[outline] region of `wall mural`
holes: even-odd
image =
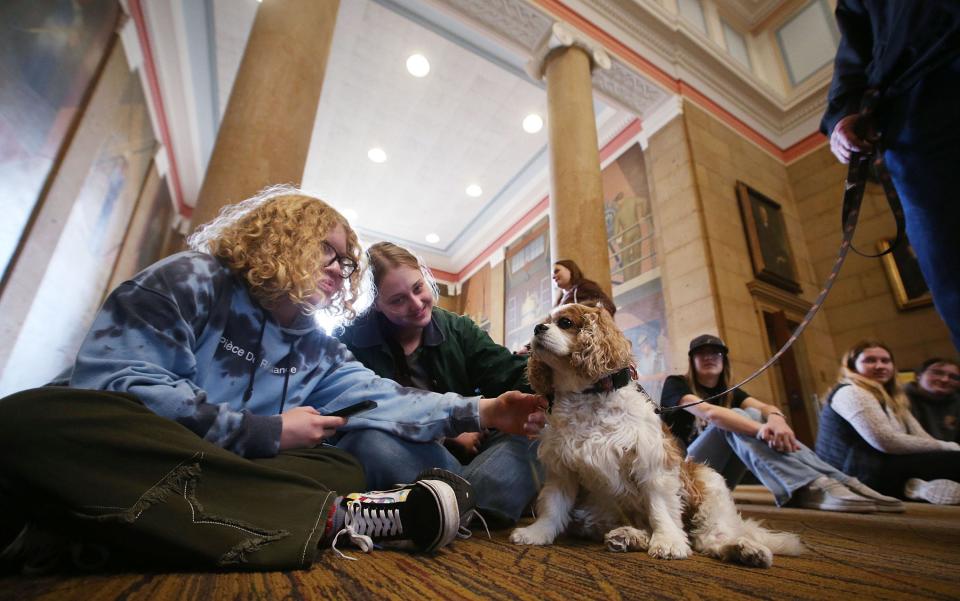
[[[602,171],[604,198],[604,210],[612,283],[617,286],[655,268],[657,263],[653,236],[654,232],[649,189],[643,152],[639,144],[633,144]]]
[[[664,302],[660,278],[656,278],[619,295],[615,299],[617,310],[615,321],[632,345],[632,351],[640,383],[655,401],[659,399],[663,381],[668,373],[666,362],[667,338]]]
[[[76,352],[101,302],[134,208],[156,149],[156,144],[138,75],[124,66],[119,71],[104,71],[104,77],[123,77],[123,93],[107,107],[93,102],[84,117],[110,119],[111,128],[96,150],[95,158],[83,182],[31,308],[0,381],[0,395],[43,384],[74,361]],[[114,46],[114,52],[123,52],[119,46]]]
[[[553,304],[552,267],[550,256],[549,230],[546,219],[531,228],[530,233],[522,237],[518,243],[508,247],[505,253],[505,305],[504,346],[514,351],[518,350],[528,343],[533,333],[533,327],[548,314]]]
[[[0,107],[0,201],[4,217],[0,222],[0,277],[4,273],[67,136],[75,122],[116,26],[119,9],[117,0],[86,0],[81,2],[62,0],[4,0],[0,5]]]

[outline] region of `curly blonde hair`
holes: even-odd
[[[320,309],[306,299],[323,291],[317,287],[319,276],[325,267],[323,241],[336,226],[343,226],[347,241],[346,255],[359,265],[361,249],[357,236],[344,217],[325,202],[291,186],[274,186],[265,189],[254,197],[223,208],[215,219],[201,226],[187,241],[191,249],[209,253],[219,258],[233,271],[243,277],[252,295],[265,307],[270,308],[285,300],[289,300],[307,315],[322,310],[351,319],[355,316],[354,304],[358,298],[361,278],[360,269],[355,270],[337,293],[327,298],[328,304]]]

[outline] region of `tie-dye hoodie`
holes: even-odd
[[[378,408],[351,418],[343,429],[377,428],[414,441],[428,441],[479,429],[478,399],[451,394],[438,394],[399,386],[393,381],[379,377],[355,360],[345,346],[319,329],[311,316],[303,316],[290,327],[281,327],[249,294],[243,281],[211,255],[185,251],[158,262],[114,290],[106,300],[81,347],[70,380],[71,387],[133,393],[152,411],[177,421],[210,442],[246,457],[269,457],[278,452],[282,423],[279,413],[301,405],[316,407],[324,413],[368,399],[378,402]]]

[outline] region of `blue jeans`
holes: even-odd
[[[889,172],[903,204],[908,239],[916,254],[923,277],[931,292],[937,310],[948,327],[955,348],[960,351],[960,227],[960,204],[957,197],[956,173],[960,162],[960,104],[956,101],[960,90],[960,57],[927,75],[907,92],[886,102],[881,123],[887,127],[882,140],[886,149],[884,156]]]
[[[781,506],[788,502],[794,492],[821,476],[826,476],[842,482],[849,481],[850,477],[837,470],[819,458],[812,450],[801,444],[801,449],[794,452],[782,453],[771,448],[764,442],[754,437],[724,430],[713,425],[703,431],[688,448],[688,456],[693,460],[710,466],[722,475],[731,489],[739,482],[748,468],[761,483],[774,494],[777,505]],[[762,421],[760,412],[753,408],[732,410],[757,422]]]
[[[413,482],[420,472],[428,468],[439,467],[461,475],[470,482],[473,488],[478,508],[486,519],[492,518],[497,525],[516,523],[523,511],[536,496],[543,482],[543,470],[537,458],[538,442],[523,437],[494,432],[481,445],[480,453],[465,467],[439,442],[412,442],[379,430],[366,429],[347,432],[335,445],[356,457],[364,467],[368,486],[373,490],[390,488],[399,483]]]

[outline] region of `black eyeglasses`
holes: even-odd
[[[954,381],[960,381],[960,374],[952,373],[942,369],[938,368],[928,368],[927,373],[928,373],[936,377],[946,377]]]
[[[349,278],[356,270],[358,266],[356,261],[350,258],[338,254],[337,250],[330,244],[326,241],[322,241],[323,257],[326,262],[323,267],[329,266],[335,262],[339,264],[341,277],[345,279]]]

